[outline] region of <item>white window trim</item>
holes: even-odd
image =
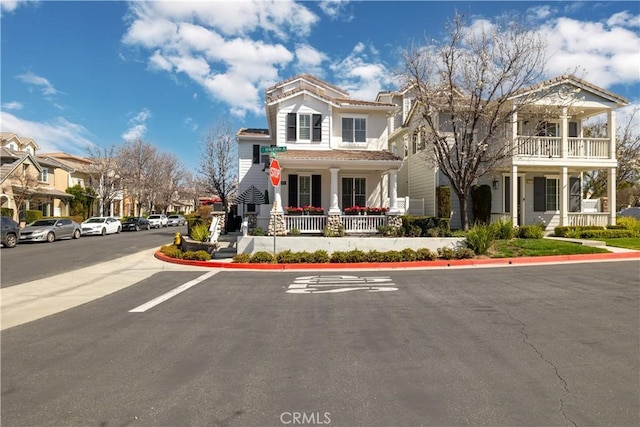
[[[350,146],[357,145],[364,145],[368,144],[368,137],[367,139],[369,124],[369,114],[340,114],[340,134],[341,144]],[[355,142],[355,120],[354,123],[354,127],[353,131],[354,141],[352,142],[344,141],[342,138],[342,119],[365,119],[365,142]]]
[[[556,185],[557,190],[556,195],[556,206],[558,206],[559,208],[560,202],[560,176],[558,175],[544,175],[545,179],[550,180],[554,180],[558,183]],[[544,210],[545,214],[557,214],[561,213],[559,209],[555,210]],[[546,207],[546,182],[545,184],[545,209]]]

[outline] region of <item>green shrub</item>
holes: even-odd
[[[294,253],[290,250],[288,249],[277,253],[276,257],[277,263],[281,263],[285,264],[296,263],[298,262],[298,259],[295,253]]]
[[[544,237],[544,232],[539,226],[535,225],[527,225],[519,227],[518,232],[518,237],[525,239],[540,239]]]
[[[383,253],[383,262],[399,262],[403,261],[403,254],[401,251],[391,250]]]
[[[312,257],[310,262],[317,263],[327,263],[330,261],[330,257],[327,251],[325,250],[316,250],[316,251],[312,253]]]
[[[361,250],[357,249],[353,249],[355,250],[348,251],[347,254],[347,262],[351,263],[355,263],[366,262],[367,258],[366,253]]]
[[[426,216],[421,216],[403,215],[401,218],[403,223],[402,227],[406,230],[407,233],[412,233],[412,227],[418,227],[421,231],[421,236],[427,236],[426,231],[432,228],[439,228],[442,232],[439,234],[445,236],[450,234],[450,223],[448,218],[442,218]]]
[[[439,258],[446,260],[450,260],[455,258],[455,250],[451,248],[445,247],[441,248],[437,249],[438,258]]]
[[[382,225],[377,228],[378,233],[382,234],[384,236],[392,236],[395,231],[395,227],[387,225]]]
[[[294,227],[290,229],[289,234],[292,236],[300,236],[301,234],[300,230]]]
[[[25,212],[25,222],[28,224],[37,220],[42,219],[43,215],[41,211],[37,210],[28,210],[26,211]]]
[[[341,251],[336,251],[331,254],[330,259],[331,263],[345,263],[349,262],[347,259],[347,253],[349,252]]]
[[[190,236],[194,241],[204,242],[208,240],[210,235],[209,226],[203,223],[199,223],[191,226],[190,230]]]
[[[374,262],[372,263],[379,262],[384,262],[385,258],[385,252],[381,252],[376,250],[370,250],[367,254],[366,256],[367,262]]]
[[[495,240],[495,230],[494,226],[482,224],[477,224],[467,231],[466,240],[465,242],[467,247],[471,249],[476,253],[481,255],[485,255]]]
[[[345,231],[344,227],[341,223],[336,230],[332,230],[327,226],[326,225],[323,229],[323,233],[324,237],[341,237],[345,235]]]
[[[409,237],[420,237],[422,234],[422,229],[418,226],[414,225],[410,225],[408,229],[407,230],[407,234],[405,234]]]
[[[244,253],[240,253],[236,255],[232,258],[232,259],[234,263],[249,263],[251,258],[251,254]]]
[[[476,254],[475,253],[471,248],[463,247],[459,247],[454,250],[454,255],[455,259],[469,259],[473,258]]]
[[[475,223],[487,224],[490,222],[491,210],[491,199],[492,195],[491,186],[484,184],[486,185],[472,186],[471,190],[472,204],[472,211]]]
[[[493,223],[492,226],[494,231],[495,239],[502,240],[510,240],[514,238],[516,233],[512,220],[500,220]]]
[[[161,247],[160,252],[169,257],[172,258],[182,259],[183,257],[183,252],[176,246],[172,244],[170,245],[166,245]]]
[[[252,255],[249,262],[252,263],[273,263],[277,260],[276,259],[272,253],[265,251],[258,251]]]
[[[632,232],[635,237],[640,237],[640,219],[635,218],[631,217],[618,217],[616,220],[617,224]]]
[[[615,238],[628,238],[635,237],[634,233],[629,230],[608,230],[588,230],[580,232],[578,238],[586,239],[595,238],[604,238],[608,239]]]
[[[183,253],[183,259],[190,260],[207,261],[211,260],[211,255],[207,252],[203,250],[200,250],[196,251],[187,251]]]
[[[413,261],[417,260],[417,255],[416,251],[410,248],[406,248],[400,251],[402,258],[403,261]]]
[[[571,237],[567,234],[577,231],[594,230],[604,230],[604,227],[600,226],[558,226],[554,228],[554,235],[557,237]]]
[[[432,260],[436,260],[437,258],[437,254],[433,252],[426,248],[421,248],[416,251],[416,259],[421,261]]]
[[[426,237],[438,237],[441,235],[442,231],[440,228],[431,228],[427,230],[426,231]]]
[[[0,215],[5,216],[12,218],[13,218],[14,210],[10,208],[9,208],[4,207],[0,208]]]
[[[255,236],[265,236],[265,232],[263,228],[261,227],[255,227],[253,230],[252,235]]]
[[[445,218],[449,219],[451,215],[451,191],[450,187],[446,186],[439,186],[436,188],[437,208],[437,214],[439,218]]]

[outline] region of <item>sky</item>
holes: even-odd
[[[631,105],[619,113],[618,124],[640,103],[640,1],[607,2],[593,1],[574,2],[345,1],[238,0],[234,1],[32,1],[0,0],[1,79],[0,84],[0,130],[35,139],[42,152],[61,151],[86,157],[91,146],[107,147],[141,139],[177,156],[189,171],[197,172],[204,134],[225,119],[236,129],[244,127],[265,128],[264,91],[274,83],[307,72],[349,91],[352,99],[373,100],[379,91],[397,89],[394,76],[402,67],[402,51],[430,39],[444,39],[446,22],[457,12],[465,15],[470,25],[492,21],[505,14],[520,16],[547,38],[549,61],[544,75],[549,78],[577,70],[578,76],[628,99]]]

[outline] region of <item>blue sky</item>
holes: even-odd
[[[579,76],[629,99],[632,107],[640,105],[640,2],[527,2],[345,1],[201,1],[197,2],[37,1],[0,0],[1,54],[0,130],[35,139],[43,151],[62,151],[85,156],[89,146],[121,145],[137,137],[156,145],[162,150],[175,153],[192,172],[196,170],[203,133],[224,118],[233,122],[234,127],[266,127],[263,105],[264,88],[299,73],[310,73],[348,90],[354,99],[373,100],[379,90],[395,90],[393,74],[401,65],[401,52],[414,42],[423,43],[426,38],[442,39],[446,22],[457,10],[469,16],[469,24],[507,13],[525,17],[537,30],[548,36],[549,61],[546,76],[553,77],[578,68]]]

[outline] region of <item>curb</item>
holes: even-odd
[[[287,264],[234,263],[230,262],[185,260],[168,257],[157,250],[154,255],[157,259],[165,262],[183,265],[212,268],[235,269],[268,270],[277,271],[293,270],[366,269],[396,269],[438,267],[460,267],[520,265],[546,263],[575,262],[640,259],[640,251],[622,252],[603,254],[586,254],[528,257],[512,258],[499,258],[425,261],[397,262],[355,263],[333,263],[313,264],[309,263]]]

